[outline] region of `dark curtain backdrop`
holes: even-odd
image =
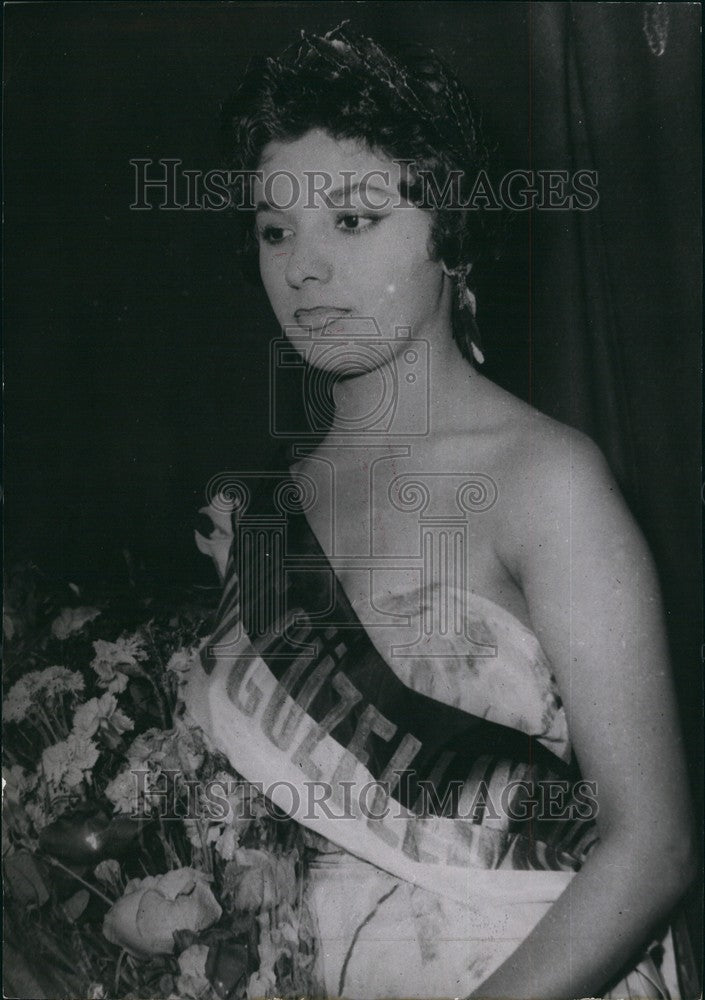
[[[653,550],[661,578],[674,663],[698,808],[702,805],[701,693],[698,651],[701,640],[700,444],[701,322],[700,148],[695,124],[701,99],[699,9],[681,4],[540,4],[533,5],[529,18],[532,158],[557,168],[597,170],[600,200],[596,210],[582,213],[535,213],[531,221],[530,347],[531,393],[537,407],[588,433],[600,444]],[[696,941],[701,935],[701,899],[695,892],[686,911]]]
[[[593,212],[518,212],[502,261],[480,278],[479,300],[488,374],[541,409],[589,433],[602,446],[652,546],[661,575],[687,734],[697,768],[700,709],[699,443],[700,327],[700,7],[688,4],[496,3],[94,3],[15,4],[5,8],[5,95],[6,551],[9,559],[28,555],[48,571],[83,580],[125,573],[125,548],[155,576],[194,578],[206,568],[192,548],[191,522],[207,479],[218,470],[262,467],[275,460],[267,422],[267,351],[275,326],[262,292],[245,285],[234,266],[228,213],[133,211],[133,157],[178,157],[188,169],[219,167],[218,108],[251,54],[279,50],[303,28],[326,30],[345,18],[380,38],[400,37],[434,46],[472,87],[509,169],[597,169],[600,200]]]
[[[541,409],[587,432],[601,445],[653,549],[661,575],[676,669],[690,733],[695,736],[700,717],[697,653],[700,636],[700,453],[698,397],[701,383],[700,324],[700,152],[695,125],[700,99],[699,9],[681,4],[534,4],[529,19],[533,121],[530,140],[533,157],[570,170],[585,166],[598,171],[600,202],[594,212],[536,213],[532,221],[531,356],[534,401]]]

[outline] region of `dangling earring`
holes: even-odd
[[[483,364],[485,360],[480,343],[480,336],[475,317],[477,308],[476,295],[468,288],[467,279],[472,265],[461,266],[451,270],[442,261],[442,271],[455,282],[456,293],[454,305],[457,318],[466,329],[464,333],[464,338],[469,346],[470,352],[477,364]]]

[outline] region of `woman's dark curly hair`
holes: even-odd
[[[301,41],[276,58],[259,59],[250,65],[235,95],[221,109],[228,167],[238,171],[256,171],[265,146],[272,141],[293,141],[316,127],[336,139],[359,139],[385,158],[413,161],[403,198],[426,208],[421,177],[432,177],[437,190],[441,193],[450,177],[457,177],[440,207],[434,207],[431,234],[433,255],[455,273],[464,290],[467,273],[479,259],[496,256],[499,212],[458,207],[466,203],[481,170],[491,177],[491,158],[466,89],[432,52],[384,47],[341,26],[322,36],[302,33]],[[256,242],[251,212],[238,211],[239,255],[246,273],[256,271]],[[470,358],[469,336],[456,329],[456,309],[454,315],[454,334],[463,354]]]

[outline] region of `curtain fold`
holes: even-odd
[[[682,3],[572,4],[530,4],[528,29],[531,55],[531,149],[534,169],[597,170],[599,205],[589,212],[534,212],[531,224],[531,323],[532,401],[544,411],[588,433],[601,446],[651,546],[661,578],[670,642],[697,807],[701,801],[701,728],[700,693],[701,607],[701,470],[700,413],[701,365],[701,290],[700,25],[700,6]],[[700,935],[700,905],[694,898],[688,921],[695,941]]]
[[[597,170],[599,204],[588,212],[534,212],[532,220],[532,401],[541,409],[588,433],[602,448],[652,546],[662,577],[672,638],[678,650],[677,675],[692,689],[699,649],[700,617],[699,527],[700,459],[699,418],[700,380],[700,151],[695,139],[700,130],[699,8],[689,4],[531,4],[529,19],[532,72],[532,155],[535,169]]]

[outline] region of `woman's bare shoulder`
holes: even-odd
[[[532,533],[535,537],[570,518],[571,511],[586,504],[599,504],[606,512],[608,508],[623,508],[623,502],[608,465],[598,445],[587,435],[542,413],[537,409],[494,385],[486,394],[485,416],[493,474],[496,478],[500,507],[499,513],[509,532],[507,539]]]
[[[547,415],[493,383],[484,380],[481,416],[481,429],[488,435],[493,453],[500,464],[506,468],[508,478],[515,479],[519,486],[525,485],[526,480],[546,477],[552,481],[555,476],[564,477],[567,471],[601,475],[607,471],[601,451],[588,435]]]

